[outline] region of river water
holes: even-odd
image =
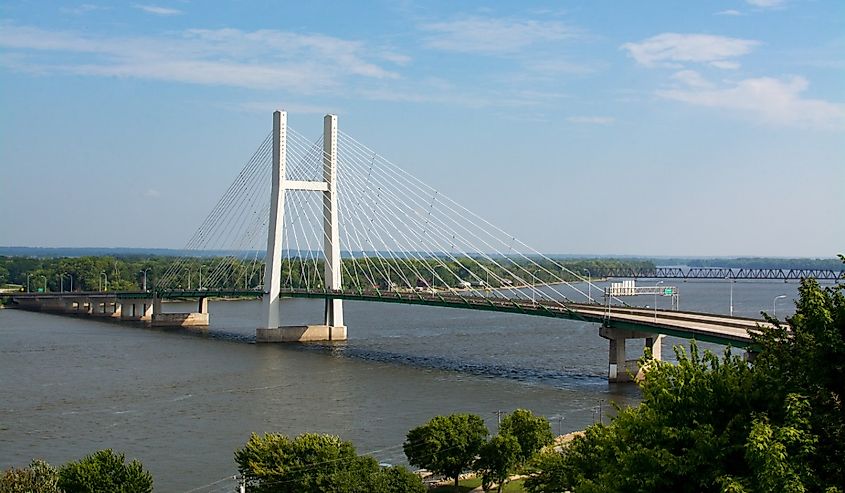
[[[258,345],[253,341],[261,303],[257,301],[210,302],[211,326],[207,334],[12,310],[0,310],[0,467],[21,466],[38,456],[56,465],[108,446],[141,460],[153,474],[157,491],[231,491],[235,469],[232,452],[247,441],[251,432],[278,432],[294,435],[304,432],[333,433],[353,442],[360,453],[370,453],[382,462],[403,463],[402,443],[406,432],[437,414],[472,412],[484,417],[491,431],[496,431],[496,410],[509,411],[522,406],[549,418],[554,432],[580,430],[608,412],[610,401],[620,405],[636,404],[639,394],[635,386],[607,384],[607,342],[598,336],[598,326],[583,322],[444,308],[356,302],[344,303],[350,340],[340,344]],[[734,284],[734,315],[757,317],[775,301],[779,317],[793,312],[798,283],[741,281]],[[663,281],[679,288],[681,308],[727,314],[729,308],[729,284],[725,281]],[[318,323],[323,315],[321,300],[284,300],[282,310],[284,323]],[[168,304],[165,311],[189,311],[190,304]],[[683,341],[668,338],[663,356],[671,356],[671,346]],[[645,297],[632,303],[653,306],[654,298]],[[658,299],[659,308],[668,306],[668,298]],[[628,348],[632,359],[640,348]]]

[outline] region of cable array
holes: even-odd
[[[343,289],[355,292],[413,292],[446,293],[459,297],[517,299],[562,306],[570,301],[591,301],[583,288],[588,279],[530,247],[428,185],[342,131],[337,136],[336,194]],[[272,168],[272,136],[267,136],[184,249],[192,256],[181,257],[162,277],[160,285],[169,289],[262,290],[263,260],[269,215]],[[323,192],[287,189],[285,195],[282,243],[282,288],[324,293],[325,245],[328,239],[323,221],[328,205]],[[325,159],[322,137],[310,140],[288,127],[285,180],[322,182]],[[198,262],[195,257],[213,257],[212,261]]]

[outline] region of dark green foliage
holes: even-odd
[[[126,464],[124,453],[116,454],[110,449],[106,449],[91,454],[76,462],[68,462],[59,469],[59,487],[67,493],[96,493],[103,492],[126,493],[148,493],[152,491],[153,481],[151,474],[144,469],[141,463],[136,460]]]
[[[20,469],[11,468],[3,472],[0,476],[0,493],[61,493],[58,484],[59,477],[57,469],[53,467],[45,461],[38,459],[34,459],[28,467]]]
[[[419,477],[405,467],[401,466],[393,466],[381,470],[378,487],[371,490],[386,493],[424,493],[426,488]]]
[[[762,348],[754,363],[761,389],[774,400],[784,401],[791,394],[798,394],[804,397],[808,406],[805,412],[809,427],[818,440],[813,454],[807,455],[810,470],[817,472],[821,484],[845,485],[845,392],[845,286],[822,289],[815,280],[809,279],[801,282],[795,315],[788,320],[789,325],[765,331],[754,340]],[[787,421],[790,411],[787,406],[769,411],[768,418],[776,425]]]
[[[352,444],[335,436],[316,434],[302,434],[292,439],[284,435],[271,433],[263,435],[253,434],[245,446],[234,453],[239,472],[246,480],[249,492],[331,492],[344,493],[382,491],[389,493],[410,492],[423,492],[424,488],[420,479],[402,467],[380,468],[372,457],[358,456]]]
[[[845,411],[843,405],[845,350],[845,301],[841,287],[823,289],[812,279],[801,283],[797,312],[787,326],[764,331],[754,341],[761,349],[753,365],[727,351],[722,359],[709,352],[701,355],[693,342],[689,354],[677,348],[678,365],[658,362],[642,384],[643,401],[638,407],[623,409],[609,426],[595,425],[587,429],[586,435],[575,439],[561,454],[550,452],[532,462],[536,475],[525,482],[526,489],[534,493],[568,490],[576,492],[649,492],[653,491],[698,492],[840,491],[845,482]]]
[[[454,414],[446,416],[436,416],[427,423],[408,432],[403,448],[410,464],[454,479],[457,489],[459,474],[469,469],[485,440],[488,430],[479,416],[471,414]]]
[[[825,269],[838,270],[842,268],[841,262],[835,258],[798,258],[794,259],[757,257],[747,257],[743,258],[723,258],[701,259],[661,259],[666,263],[662,265],[686,265],[692,267],[744,268],[759,269]]]
[[[480,472],[482,477],[482,487],[487,492],[493,484],[497,484],[497,491],[501,492],[510,475],[520,463],[522,455],[520,445],[514,435],[500,434],[493,437],[481,447],[475,466],[476,470]]]
[[[72,275],[74,291],[97,291],[104,288],[104,279],[108,279],[109,290],[141,290],[143,276],[140,272],[148,268],[148,288],[174,264],[181,261],[180,273],[169,288],[196,289],[203,272],[203,287],[210,289],[252,289],[262,283],[263,262],[242,261],[233,257],[182,258],[162,256],[92,256],[53,258],[9,257],[0,256],[0,285],[5,282],[20,284],[26,288],[28,274],[31,291],[35,291],[46,283],[48,291],[70,290]],[[429,278],[421,280],[435,287],[454,286],[461,280],[476,282],[489,280],[493,287],[499,287],[496,275],[517,282],[503,267],[488,259],[447,259],[443,258],[388,260],[374,257],[356,259],[344,258],[344,289],[373,289],[368,281],[375,272],[388,272],[390,278],[381,280],[385,284],[392,282],[407,288],[407,281],[416,284],[418,273],[424,273]],[[281,275],[288,287],[303,288],[319,279],[324,268],[321,261],[290,258],[282,262]],[[603,269],[624,267],[641,268],[653,267],[653,263],[633,260],[596,259],[555,261],[580,275],[585,267],[596,273]],[[560,272],[560,267],[545,259],[536,258],[531,260],[544,267],[536,274],[540,280],[550,281],[554,278],[574,279],[573,275]],[[208,285],[210,275],[220,263],[225,263],[226,269],[214,276],[212,285]],[[530,261],[521,258],[510,260],[528,269]],[[510,264],[508,270],[521,272],[520,268]],[[538,270],[532,263],[530,269]]]
[[[499,435],[509,435],[515,437],[520,447],[519,456],[519,462],[524,463],[545,446],[554,442],[550,424],[545,417],[534,415],[531,411],[524,409],[518,409],[502,418],[499,430]]]

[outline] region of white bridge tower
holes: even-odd
[[[324,119],[323,152],[323,181],[298,181],[286,179],[286,160],[287,112],[275,111],[273,115],[273,148],[271,204],[265,264],[264,290],[262,308],[263,322],[256,332],[256,342],[293,342],[339,340],[346,340],[346,328],[344,324],[342,300],[326,298],[324,325],[279,326],[283,234],[285,207],[285,190],[319,191],[323,193],[323,218],[325,273],[325,288],[330,291],[341,289],[342,284],[337,205],[336,171],[337,165],[337,115],[326,115]]]

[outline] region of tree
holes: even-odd
[[[140,461],[134,460],[127,464],[123,453],[117,454],[110,449],[106,449],[91,454],[76,462],[70,462],[60,467],[58,486],[67,493],[94,493],[107,491],[117,493],[151,493],[153,486],[153,479],[150,473],[144,469]]]
[[[707,351],[701,356],[693,341],[689,353],[677,347],[678,365],[657,361],[641,385],[643,400],[638,407],[622,409],[610,425],[593,425],[560,453],[544,454],[532,463],[536,475],[526,481],[526,490],[536,493],[569,489],[576,492],[655,491],[699,492],[840,491],[845,481],[845,412],[843,398],[845,354],[845,299],[842,286],[822,289],[814,279],[802,280],[795,315],[784,325],[762,330],[753,340],[760,351],[752,364],[726,350],[722,359]]]
[[[801,281],[795,315],[787,320],[788,325],[779,324],[773,329],[763,331],[755,337],[755,342],[761,349],[754,361],[755,371],[759,376],[761,390],[777,400],[784,401],[790,393],[805,396],[808,403],[809,426],[818,439],[815,453],[808,457],[812,469],[832,484],[845,485],[845,451],[845,284],[822,288],[814,278]],[[788,414],[788,409],[782,408],[779,413],[769,416],[774,424],[783,421]],[[836,457],[841,460],[829,460]]]
[[[520,447],[519,456],[519,464],[524,463],[543,448],[553,442],[553,437],[550,424],[545,417],[534,415],[530,410],[522,409],[517,409],[512,413],[507,415],[503,418],[499,427],[499,434],[513,436],[517,441]]]
[[[371,491],[377,491],[385,493],[424,493],[428,490],[423,483],[419,476],[410,471],[406,467],[398,466],[393,466],[381,469],[381,483],[379,488],[375,488]]]
[[[453,479],[457,490],[459,475],[470,467],[484,442],[488,431],[482,419],[478,415],[458,413],[446,416],[436,416],[427,423],[409,431],[403,446],[406,457],[411,465],[424,468]]]
[[[33,459],[28,467],[20,469],[11,468],[3,472],[0,476],[0,493],[61,493],[58,484],[59,477],[57,469],[53,467],[45,461],[38,459]]]
[[[329,492],[344,493],[382,491],[389,493],[412,492],[423,492],[424,487],[420,479],[402,467],[380,468],[373,457],[358,456],[352,443],[331,435],[306,433],[292,439],[282,434],[269,433],[264,435],[252,434],[246,445],[235,452],[235,460],[239,471],[245,479],[250,491],[267,493],[272,492]]]
[[[500,434],[493,437],[481,447],[475,466],[482,476],[482,487],[487,492],[493,484],[497,484],[497,491],[501,493],[503,487],[514,470],[521,462],[521,449],[516,437],[506,434]]]

